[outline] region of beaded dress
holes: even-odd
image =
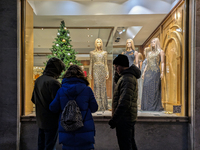
[[[90,62],[89,75],[92,75],[92,71],[93,71],[94,85],[94,94],[98,104],[99,108],[98,110],[100,111],[104,111],[108,109],[107,93],[106,88],[106,76],[108,76],[109,75],[107,63],[107,52],[102,50],[103,51],[97,51],[95,50],[90,52]]]
[[[144,76],[143,88],[141,105],[141,109],[145,111],[162,111],[163,109],[161,101],[161,87],[160,70],[159,66],[160,62],[160,50],[158,50],[154,52],[152,51],[148,53],[147,62],[147,68],[145,73]]]

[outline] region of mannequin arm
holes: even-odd
[[[164,70],[164,64],[165,66],[164,62],[164,58],[165,54],[163,50],[162,49],[160,53],[161,59],[161,73],[160,78],[162,79],[163,78]]]
[[[146,71],[148,64],[145,66],[145,68],[142,75],[142,79],[144,80],[144,75]]]
[[[92,52],[90,52],[90,61],[89,74],[89,78],[92,79],[92,62],[93,64],[92,59]]]
[[[135,54],[135,64],[139,69],[138,58],[138,52],[136,50],[134,56]]]

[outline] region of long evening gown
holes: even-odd
[[[106,89],[106,76],[107,76],[109,72],[108,73],[107,60],[107,52],[102,50],[103,51],[99,51],[101,52],[95,50],[90,52],[90,65],[89,74],[92,75],[92,71],[93,71],[94,85],[94,89],[93,89],[95,97],[97,101],[99,107],[98,111],[103,111],[108,110],[107,92]]]
[[[160,50],[155,51],[157,52],[149,52],[147,59],[147,67],[146,71],[144,75],[144,79],[142,96],[141,109],[145,111],[162,111],[163,109],[161,101],[161,87],[160,70],[159,66],[160,62]]]

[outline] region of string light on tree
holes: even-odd
[[[73,65],[72,61],[71,63],[70,61],[70,65]]]
[[[59,45],[60,44],[56,44],[57,48]]]
[[[68,36],[70,36],[69,32],[67,35]]]
[[[60,33],[57,33],[58,36],[60,36]]]
[[[67,27],[64,27],[64,30],[67,30]]]
[[[69,56],[72,54],[68,53]]]

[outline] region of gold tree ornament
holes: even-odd
[[[64,40],[63,38],[62,42],[66,42],[65,38]]]

